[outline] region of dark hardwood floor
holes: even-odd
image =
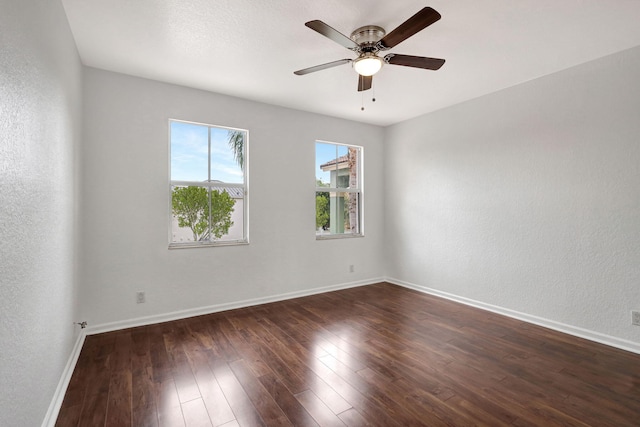
[[[640,356],[515,320],[389,284],[383,283],[259,306],[87,337],[57,420],[57,426],[386,426],[640,426]]]

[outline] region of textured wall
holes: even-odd
[[[382,201],[382,128],[355,123],[94,69],[88,67],[85,71],[84,101],[83,198],[84,213],[81,304],[83,315],[93,325],[215,305],[382,277],[383,206]],[[168,118],[249,129],[249,209],[250,245],[168,250],[169,187]],[[365,160],[365,238],[315,241],[315,151],[315,139],[363,145]],[[147,303],[136,305],[134,293],[139,290],[147,291]],[[355,273],[349,273],[349,264],[355,264]]]
[[[81,66],[61,4],[57,1],[3,1],[0,6],[0,237],[0,426],[36,426],[42,422],[71,351],[79,330],[72,323],[76,319],[75,258],[75,159],[81,127]]]
[[[635,48],[387,128],[385,143],[388,277],[629,341],[640,343],[640,327],[631,326],[630,309],[640,310],[640,90],[640,48]]]

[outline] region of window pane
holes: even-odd
[[[205,187],[189,186],[172,186],[172,217],[171,242],[176,243],[183,243],[201,241],[205,238],[208,233],[208,222],[209,210],[208,191]]]
[[[316,192],[316,235],[346,234],[359,234],[360,210],[359,193],[337,192]]]
[[[334,144],[320,143],[316,143],[316,187],[320,187],[325,186],[335,188],[358,188],[358,178],[360,152],[360,148]]]
[[[208,178],[208,130],[206,126],[174,121],[170,122],[171,142],[171,180],[176,181],[206,181]]]
[[[360,167],[360,149],[355,147],[349,147],[348,158],[348,164],[349,178],[347,188],[354,189],[359,189],[359,185],[360,179],[359,175]]]
[[[339,158],[347,155],[348,151],[348,147],[343,145],[336,145],[336,151],[337,149],[336,156]]]
[[[242,167],[244,162],[244,144],[247,132],[222,128],[211,127],[211,180],[216,181],[230,183],[244,183],[244,176]]]
[[[244,190],[241,188],[217,186],[211,189],[212,198],[211,196],[211,240],[230,241],[242,240],[244,236]]]
[[[358,167],[359,149],[356,147],[339,146],[339,156],[337,160],[336,188],[358,188]]]
[[[336,144],[316,143],[316,186],[331,186],[331,170],[335,170],[336,168],[335,160],[337,156]]]
[[[317,234],[330,234],[330,192],[316,192],[316,230]]]
[[[171,243],[203,242],[219,240],[242,240],[244,235],[244,190],[240,188],[215,187],[209,188],[205,186],[172,186],[172,216]]]
[[[348,201],[349,228],[349,232],[356,234],[361,234],[361,193],[348,193],[349,200]]]

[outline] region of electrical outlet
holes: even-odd
[[[144,291],[138,291],[140,292],[136,292],[136,303],[138,304],[147,302],[146,301],[146,296]]]
[[[349,266],[349,271],[350,273],[354,273],[355,269],[353,264]]]
[[[640,311],[631,311],[632,317],[632,325],[640,326]]]

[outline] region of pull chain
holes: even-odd
[[[361,91],[361,111],[363,111],[365,110],[364,103],[364,92],[366,91]],[[372,85],[372,102],[376,102],[375,93],[375,88],[373,84]]]

